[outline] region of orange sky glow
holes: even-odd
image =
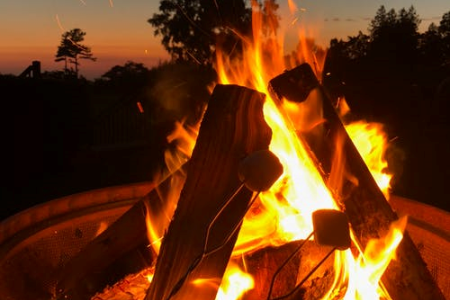
[[[131,1],[119,0],[98,1],[88,0],[1,0],[0,5],[0,74],[9,74],[18,75],[30,65],[33,60],[40,60],[43,71],[61,70],[64,64],[53,62],[63,32],[78,27],[87,33],[83,44],[90,46],[97,62],[81,61],[80,73],[88,79],[98,78],[115,65],[122,65],[128,60],[143,64],[150,68],[170,58],[160,43],[160,37],[154,37],[152,27],[147,21],[153,14],[158,12],[159,0],[135,0]],[[294,14],[290,13],[287,7],[287,0],[277,0],[280,5],[279,13],[282,18],[282,30],[285,37],[285,50],[290,51],[296,45],[298,28],[292,28],[292,20],[297,19],[296,26],[304,26],[319,46],[328,47],[330,38],[346,38],[357,34],[359,30],[366,33],[370,19],[374,17],[378,8],[382,5],[396,10],[413,5],[422,20],[421,31],[425,30],[431,22],[439,23],[443,14],[449,10],[447,0],[429,0],[411,1],[405,0],[375,1],[368,3],[351,0],[331,1],[333,0],[294,1],[301,10]]]

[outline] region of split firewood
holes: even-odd
[[[156,219],[167,218],[167,225],[175,208],[167,204],[168,193],[176,192],[178,186],[178,194],[181,190],[181,187],[185,179],[184,167],[182,167],[160,183],[155,185],[152,190],[135,204],[104,231],[90,242],[74,257],[67,263],[57,276],[59,280],[56,287],[56,293],[57,299],[83,300],[88,299],[97,292],[130,274],[135,273],[151,265],[155,260],[155,254],[149,246],[150,241],[147,232],[146,216],[156,223]],[[160,223],[165,221],[161,219]]]
[[[164,237],[156,263],[154,276],[146,297],[146,300],[191,299],[214,300],[219,286],[234,247],[242,220],[248,209],[254,193],[245,187],[239,178],[239,167],[242,160],[254,152],[268,148],[271,138],[272,131],[265,122],[262,110],[265,96],[257,91],[235,85],[219,85],[215,87],[200,127],[198,138],[189,163],[186,181],[182,190],[174,216]]]
[[[306,130],[298,128],[298,136],[309,149],[311,155],[329,188],[338,200],[342,209],[348,216],[351,226],[360,245],[364,250],[369,240],[383,237],[389,229],[390,224],[398,218],[374,180],[369,170],[349,136],[324,88],[320,84],[311,68],[308,64],[303,64],[282,74],[270,81],[269,89],[274,99],[279,99],[280,107],[283,100],[300,103],[306,100],[310,102],[309,95],[315,93],[323,101],[319,102],[322,107],[321,114],[317,119],[316,126]],[[430,273],[419,252],[406,231],[396,253],[396,259],[392,261],[382,277],[382,282],[392,299],[396,300],[407,299],[428,300],[445,299]],[[341,162],[344,166],[343,171],[338,174],[342,177],[342,184],[337,184],[329,178],[333,167],[332,163],[334,158],[339,153],[341,157]],[[287,114],[295,125],[295,116]]]

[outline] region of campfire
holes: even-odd
[[[305,63],[270,80],[269,89],[265,91],[271,98],[258,91],[230,83],[220,84],[215,87],[200,127],[191,158],[162,184],[162,190],[170,189],[174,203],[167,201],[164,208],[151,203],[155,199],[149,199],[146,209],[149,240],[157,257],[153,266],[138,274],[134,274],[100,294],[96,294],[92,299],[118,299],[117,294],[134,292],[144,299],[410,299],[410,293],[419,293],[420,287],[428,290],[416,299],[440,296],[416,248],[407,235],[403,236],[407,218],[397,219],[387,200],[348,134],[335,108],[309,65]],[[298,119],[308,101],[321,108],[316,116],[308,116],[311,120],[305,131],[291,120]],[[401,272],[405,269],[418,274],[406,278]],[[79,269],[80,261],[76,259],[72,268]],[[61,287],[72,285],[63,278]],[[173,180],[178,189],[170,187]],[[395,264],[390,264],[397,253]],[[142,289],[144,278],[149,278]]]
[[[378,125],[359,122],[344,124],[343,117],[347,111],[344,99],[332,100],[321,83],[321,58],[313,54],[298,59],[301,63],[287,71],[284,58],[273,42],[261,40],[257,24],[262,20],[257,10],[253,13],[255,41],[245,49],[239,64],[218,53],[217,69],[221,80],[212,90],[210,101],[197,128],[186,128],[181,124],[169,139],[178,139],[179,151],[176,156],[168,157],[168,172],[150,192],[95,238],[67,263],[58,276],[55,292],[55,299],[93,299],[200,300],[314,299],[445,299],[406,230],[407,218],[397,215],[388,200],[390,175],[386,173],[386,162],[382,160],[387,141]],[[145,252],[141,271],[130,274],[118,262]],[[112,270],[123,275],[122,279],[105,287],[101,277]]]

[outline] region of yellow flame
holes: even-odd
[[[388,164],[385,158],[385,152],[388,146],[388,140],[381,123],[368,123],[361,121],[356,121],[345,126],[348,133],[369,169],[377,184],[380,188],[387,200],[389,199],[390,185],[392,174],[387,173]]]
[[[240,299],[247,291],[251,290],[254,286],[254,281],[252,277],[248,274],[241,270],[239,266],[234,263],[230,261],[228,265],[222,280],[218,278],[198,278],[190,282],[195,285],[202,285],[215,287],[219,286],[219,287],[215,300],[230,300],[234,299],[236,300]]]
[[[273,132],[270,150],[276,154],[283,165],[285,171],[283,175],[268,192],[263,193],[259,196],[263,207],[255,214],[250,212],[245,218],[235,249],[237,254],[271,245],[279,245],[286,242],[306,237],[312,230],[311,215],[313,211],[322,208],[336,208],[332,197],[304,146],[298,138],[296,132],[292,130],[291,124],[286,123],[288,119],[278,109],[267,88],[269,80],[282,73],[285,68],[285,62],[281,47],[275,46],[282,41],[275,35],[262,35],[262,14],[258,9],[254,9],[252,17],[253,23],[253,44],[247,44],[242,61],[231,61],[218,50],[217,68],[221,84],[240,84],[267,94],[267,98],[264,107],[264,113],[265,119]],[[305,62],[314,56],[301,56],[301,62]],[[276,39],[278,43],[266,43],[266,41]]]
[[[273,132],[270,148],[279,158],[283,165],[285,172],[269,191],[260,194],[260,206],[250,211],[246,216],[235,247],[234,256],[270,245],[279,245],[287,242],[304,238],[312,231],[311,216],[313,211],[323,208],[337,208],[336,204],[311,158],[295,131],[309,131],[323,122],[320,100],[314,93],[302,104],[283,103],[284,112],[295,111],[296,119],[294,124],[279,110],[267,89],[269,80],[280,74],[291,66],[306,62],[313,66],[317,76],[321,77],[326,51],[314,45],[314,40],[304,38],[305,31],[299,31],[299,44],[296,51],[287,58],[282,54],[281,40],[275,36],[265,36],[261,33],[262,19],[259,9],[253,10],[253,44],[247,44],[242,61],[231,61],[218,50],[217,68],[221,84],[239,84],[255,89],[266,94],[267,98],[264,107],[264,117]],[[384,139],[382,144],[379,138],[383,138],[381,127],[361,122],[346,126],[351,138],[356,144],[377,182],[384,190],[389,178],[385,172],[386,164],[383,160],[375,159],[373,155],[383,156],[388,142]],[[350,272],[367,274],[365,283],[358,283],[357,286],[375,286],[377,300],[382,294],[378,287],[378,280],[385,268],[376,268],[373,261],[366,259],[364,264],[357,264],[352,251],[339,251],[335,258],[335,278],[331,288],[324,299],[331,299],[338,290],[342,289],[345,284],[352,284],[355,279],[348,277]],[[373,141],[368,151],[360,146],[358,135],[366,136],[363,140]],[[382,244],[390,254],[396,248],[396,242],[388,245],[385,239]],[[363,291],[348,293],[345,299],[359,299],[357,295]],[[390,260],[384,251],[379,251],[386,267]],[[291,11],[297,10],[294,2],[290,1]],[[380,243],[372,240],[369,245],[378,244]],[[278,44],[272,41],[277,38]]]
[[[282,111],[270,96],[267,86],[269,81],[291,67],[305,62],[312,65],[317,75],[320,79],[326,51],[315,45],[313,40],[307,39],[304,31],[299,31],[299,44],[296,50],[287,57],[283,54],[283,42],[273,29],[263,31],[263,18],[261,10],[256,1],[252,1],[252,10],[253,40],[243,40],[245,46],[240,60],[234,60],[224,55],[218,48],[216,66],[220,84],[237,84],[258,90],[267,96],[264,106],[264,117],[273,132],[270,150],[277,155],[284,167],[284,173],[269,191],[260,194],[259,199],[246,215],[232,256],[245,254],[271,245],[278,246],[288,242],[306,238],[313,230],[311,215],[317,209],[330,208],[339,209],[335,201],[305,146],[296,132],[301,131],[305,132],[318,127],[323,121],[320,98],[312,92],[308,100],[301,104],[282,103]],[[378,282],[402,237],[395,229],[383,239],[375,241],[370,241],[365,254],[354,255],[350,250],[338,251],[335,257],[335,277],[332,286],[323,299],[333,299],[335,294],[347,289],[345,299],[360,299],[369,288],[375,289],[374,300],[384,294],[380,290]],[[216,298],[222,300],[238,299],[247,290],[253,288],[253,280],[240,270],[238,272],[230,262]],[[195,140],[197,129],[186,135],[182,124],[177,124],[174,134],[187,137],[185,146],[182,142],[176,154],[167,155],[168,165],[176,169],[190,157]],[[358,123],[346,127],[352,139],[357,144],[358,135],[363,131],[370,131],[375,126]],[[379,161],[362,154],[371,171],[375,169],[383,171],[387,166]],[[218,285],[221,279],[195,279],[192,284]],[[377,153],[382,157],[386,147],[376,150],[371,146],[369,154]],[[243,290],[231,285],[236,275],[238,285],[245,283]],[[158,233],[149,238],[155,240],[161,237],[161,226],[157,225]],[[289,112],[294,112],[297,117],[293,125],[292,119],[285,116]],[[291,8],[297,10],[294,1],[289,1]],[[356,146],[360,152],[364,152],[363,146]],[[381,145],[379,141],[375,140],[373,145]],[[380,254],[376,258],[372,253]],[[395,228],[402,228],[395,223]],[[364,140],[371,140],[365,136]]]
[[[226,270],[222,284],[221,284],[216,297],[216,300],[241,299],[242,295],[247,291],[251,290],[254,286],[254,281],[252,277],[246,273],[241,270],[237,265],[230,263]]]
[[[358,260],[350,267],[351,273],[349,277],[349,285],[345,300],[349,299],[366,300],[379,299],[381,295],[386,298],[390,298],[379,284],[381,277],[392,259],[395,259],[395,251],[402,239],[407,223],[407,217],[405,216],[392,223],[388,232],[383,238],[370,240],[367,245],[363,255],[359,256]]]
[[[151,246],[157,255],[159,252],[163,235],[171,220],[185,180],[185,174],[181,171],[181,167],[187,162],[191,155],[197,138],[199,124],[192,126],[188,126],[180,122],[176,122],[175,128],[167,138],[168,142],[176,147],[168,149],[165,153],[165,163],[168,170],[159,176],[161,177],[154,180],[159,182],[170,179],[170,189],[167,191],[161,191],[159,184],[155,189],[158,194],[160,200],[160,204],[154,208],[146,201],[146,217],[147,235]],[[168,174],[173,176],[168,179]]]

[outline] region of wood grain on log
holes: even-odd
[[[280,104],[285,100],[299,103],[304,101],[313,90],[321,100],[323,121],[309,131],[299,130],[299,138],[304,141],[323,176],[324,180],[335,195],[343,209],[348,216],[351,226],[360,245],[364,250],[369,240],[383,237],[389,229],[390,224],[398,218],[374,180],[370,172],[348,134],[325,90],[318,81],[309,65],[304,64],[282,74],[270,81],[269,88],[274,99],[278,99]],[[403,239],[397,250],[397,259],[392,261],[382,277],[382,281],[392,299],[397,300],[405,299],[430,300],[444,299],[443,295],[427,268],[416,247],[406,231]],[[333,160],[339,152],[343,170],[339,173],[342,181],[339,185],[329,177],[335,167]],[[293,122],[295,123],[295,117],[291,116]]]
[[[271,130],[265,122],[262,110],[265,96],[257,91],[235,85],[219,85],[215,87],[200,127],[198,138],[187,171],[187,177],[174,216],[164,237],[156,265],[154,277],[146,297],[147,300],[188,299],[214,300],[223,275],[234,247],[238,232],[236,230],[228,240],[233,228],[238,228],[247,210],[253,193],[245,188],[240,189],[230,204],[224,205],[241,185],[238,176],[238,167],[241,160],[248,155],[258,150],[268,149],[271,138]],[[204,251],[208,226],[224,206],[226,206],[211,228],[207,244],[208,250],[219,247],[217,251],[203,258],[194,264]],[[196,279],[210,280],[209,284],[193,284]]]

